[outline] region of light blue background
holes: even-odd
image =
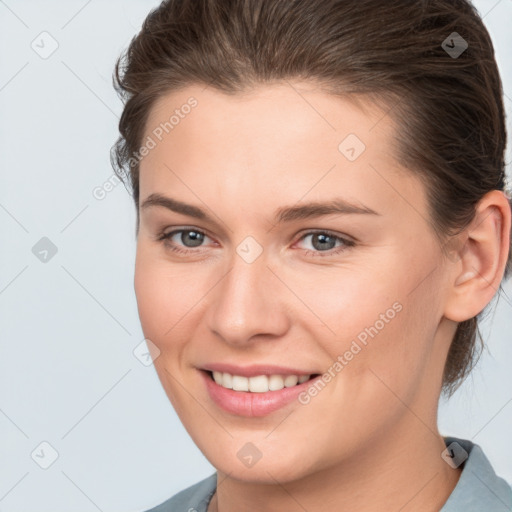
[[[115,60],[139,29],[144,17],[159,2],[146,0],[114,1],[47,1],[9,0],[0,3],[0,172],[0,250],[0,510],[12,512],[141,511],[157,504],[214,471],[187,435],[163,391],[152,366],[145,367],[131,352],[144,339],[139,323],[133,287],[135,244],[135,214],[131,199],[121,183],[99,201],[92,191],[113,177],[108,153],[117,136],[117,124],[122,108],[110,82]],[[472,376],[452,400],[440,406],[441,433],[471,439],[483,447],[498,473],[512,482],[512,356],[511,331],[512,303],[502,298],[494,312],[492,330],[487,321],[482,328],[489,347]],[[509,131],[512,135],[512,63],[511,0],[480,0],[475,3],[492,35],[504,83]],[[51,444],[60,456],[45,471],[30,456],[43,440]],[[58,42],[58,50],[44,60],[30,46],[43,30]],[[31,251],[41,237],[48,237],[59,250],[51,260],[43,264]],[[506,286],[508,297],[512,297],[511,283]]]

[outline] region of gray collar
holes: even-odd
[[[503,479],[497,476],[487,458],[480,447],[470,441],[451,437],[444,437],[447,450],[443,457],[447,462],[463,469],[457,484],[440,512],[512,512],[512,489]],[[215,473],[182,491],[165,502],[146,512],[164,512],[187,511],[206,512],[210,500],[215,491],[217,474]]]
[[[470,441],[451,437],[444,437],[448,449],[451,445],[450,454],[456,457],[462,455],[465,459],[467,453],[467,458],[463,463],[461,475],[457,484],[440,512],[510,512],[512,508],[512,489],[504,480],[496,475],[489,461],[480,447]]]

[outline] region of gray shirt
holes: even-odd
[[[449,437],[445,437],[447,449],[443,456],[448,463],[462,467],[462,472],[457,484],[440,512],[512,512],[512,489],[504,480],[496,475],[490,463],[480,447],[470,441]],[[217,481],[217,474],[215,473],[203,480],[181,491],[163,503],[145,512],[206,512],[211,498],[215,492]]]

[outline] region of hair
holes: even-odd
[[[430,224],[445,249],[474,220],[476,203],[489,191],[501,190],[507,193],[504,157],[506,138],[502,85],[490,36],[474,6],[467,0],[198,0],[165,0],[148,14],[140,30],[117,60],[113,76],[114,89],[125,104],[119,124],[120,135],[111,151],[111,161],[117,176],[130,185],[137,212],[137,233],[139,224],[139,159],[132,157],[138,154],[151,108],[163,95],[196,84],[205,84],[229,95],[242,94],[257,86],[293,79],[318,83],[329,93],[351,99],[362,97],[380,105],[396,124],[395,159],[423,181],[427,193]],[[441,389],[450,396],[471,371],[484,346],[477,322],[485,310],[473,318],[459,323],[448,353]],[[450,55],[445,48],[459,34],[468,45],[460,55]],[[504,276],[509,277],[512,265],[510,249]]]

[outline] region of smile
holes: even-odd
[[[207,393],[213,404],[222,410],[237,416],[250,417],[260,417],[268,415],[287,406],[301,406],[298,400],[299,394],[305,391],[316,379],[321,378],[321,374],[258,374],[255,369],[252,376],[238,375],[234,373],[216,370],[200,370]]]
[[[249,377],[234,375],[226,372],[212,371],[214,381],[219,385],[227,389],[232,389],[235,391],[242,391],[256,393],[264,393],[270,391],[277,391],[286,388],[292,387],[305,382],[311,378],[311,375],[260,375]]]

